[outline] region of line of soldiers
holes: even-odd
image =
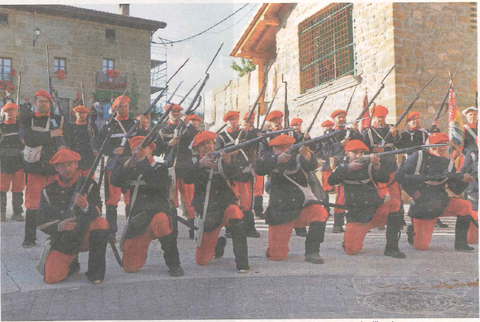
[[[343,245],[346,254],[356,254],[362,249],[364,237],[371,229],[386,226],[385,256],[406,258],[398,247],[401,229],[405,225],[402,189],[412,198],[408,215],[413,219],[407,230],[408,241],[421,251],[428,248],[437,217],[458,216],[455,231],[455,250],[472,251],[468,243],[478,243],[478,228],[474,227],[478,216],[478,185],[477,108],[470,108],[463,111],[467,118],[463,165],[459,171],[462,175],[419,181],[417,177],[453,174],[458,171],[446,154],[446,147],[437,147],[405,156],[399,168],[395,156],[378,157],[376,153],[426,144],[448,143],[448,136],[439,132],[430,133],[420,126],[420,112],[411,112],[407,117],[408,130],[401,132],[385,123],[388,108],[378,105],[373,108],[371,125],[360,132],[356,123],[346,128],[346,111],[336,109],[321,125],[327,134],[335,132],[333,138],[316,140],[301,131],[302,119],[292,119],[290,132],[269,137],[231,153],[221,151],[259,137],[265,132],[283,129],[283,112],[274,110],[265,117],[270,130],[256,129],[246,114],[240,126],[240,113],[228,111],[223,119],[227,126],[218,133],[197,130],[200,118],[193,114],[182,118],[182,107],[174,104],[164,107],[171,110],[168,123],[145,145],[150,122],[147,117],[139,116],[139,126],[125,145],[124,139],[136,122],[129,117],[129,97],[122,95],[113,102],[110,112],[117,113],[111,124],[100,133],[88,120],[89,108],[76,106],[76,123],[64,124],[62,117],[51,114],[53,99],[43,89],[35,94],[35,114],[17,123],[18,106],[10,102],[1,109],[7,119],[0,125],[2,217],[5,221],[6,195],[11,185],[14,220],[22,220],[23,191],[25,183],[25,239],[22,246],[26,248],[36,245],[36,228],[49,235],[38,269],[47,283],[55,283],[80,270],[77,252],[89,250],[87,279],[95,284],[101,283],[105,275],[105,254],[108,241],[117,240],[117,207],[122,194],[126,205],[127,224],[119,241],[123,254],[121,262],[125,272],[137,272],[145,263],[150,242],[156,238],[160,241],[170,276],[183,276],[177,245],[179,192],[190,227],[198,222],[202,223],[201,233],[188,232],[190,239],[198,238],[195,260],[199,266],[223,256],[228,237],[232,238],[237,272],[249,272],[247,237],[261,237],[255,227],[254,213],[269,225],[266,255],[269,260],[281,261],[287,257],[292,229],[305,238],[305,261],[316,264],[325,262],[320,254],[330,207],[334,207],[334,232],[343,232],[344,217],[347,221]],[[104,179],[106,215],[103,219],[99,185],[88,173],[103,142],[108,142],[104,152],[108,158]],[[324,190],[336,192],[335,204],[330,204],[314,173],[319,169]],[[267,209],[263,212],[264,177],[266,191],[270,196]],[[465,199],[448,196],[446,187],[456,195],[465,193]],[[85,195],[78,194],[78,186],[87,186]],[[390,131],[391,135],[384,145],[379,144]],[[162,156],[166,162],[156,162],[153,156]],[[219,236],[223,226],[227,227],[226,236]],[[117,163],[111,162],[116,155],[121,157]],[[180,122],[187,124],[178,132]],[[362,156],[369,154],[365,163]]]

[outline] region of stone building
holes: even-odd
[[[5,96],[5,82],[10,82],[15,88],[12,95],[16,101],[18,78],[21,70],[20,104],[27,98],[31,100],[38,89],[48,90],[46,44],[49,50],[50,69],[54,87],[58,93],[63,110],[62,114],[67,115],[80,89],[83,80],[87,105],[91,96],[101,97],[108,102],[111,95],[121,95],[127,83],[131,94],[135,90],[138,94],[138,106],[148,106],[150,102],[150,71],[152,64],[150,55],[151,35],[160,28],[166,28],[166,23],[129,16],[129,5],[120,5],[120,14],[115,14],[63,5],[9,5],[0,7],[0,99]],[[118,71],[117,75],[110,73],[106,74],[106,69]],[[35,30],[40,30],[40,37],[35,36]]]
[[[324,120],[336,109],[345,109],[356,85],[357,86],[347,120],[352,120],[359,116],[366,92],[371,99],[380,86],[381,81],[395,63],[395,68],[384,82],[385,87],[374,102],[389,107],[388,123],[393,123],[415,97],[420,88],[436,74],[437,76],[416,101],[414,109],[423,113],[423,124],[428,128],[447,90],[449,82],[449,71],[453,71],[463,58],[463,63],[454,81],[456,99],[460,110],[477,104],[477,48],[476,3],[359,3],[300,3],[296,4],[270,3],[261,6],[236,44],[230,55],[250,59],[258,66],[256,71],[207,94],[206,122],[220,124],[224,112],[231,109],[246,112],[261,89],[263,78],[268,84],[260,106],[263,115],[275,92],[279,89],[272,109],[284,110],[286,88],[290,119],[298,116],[309,122],[324,96],[329,95],[318,120]],[[446,130],[447,116],[441,118],[441,130]],[[312,134],[320,134],[320,127],[316,124]]]

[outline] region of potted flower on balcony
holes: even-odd
[[[57,72],[57,78],[61,80],[65,79],[65,75],[66,75],[64,70],[60,69],[58,69]]]

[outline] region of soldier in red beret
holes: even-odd
[[[125,212],[128,218],[129,204],[129,191],[123,191],[119,188],[114,186],[110,183],[113,167],[111,161],[116,154],[126,158],[131,156],[131,150],[127,143],[123,148],[121,145],[123,139],[127,133],[134,125],[135,121],[129,117],[130,97],[122,95],[114,99],[109,111],[110,114],[117,112],[114,121],[110,124],[113,129],[111,137],[105,149],[105,156],[107,156],[107,160],[104,189],[105,189],[106,219],[109,224],[110,233],[113,240],[116,240],[116,234],[118,230],[117,219],[118,214],[117,209],[122,193],[125,206]],[[98,137],[97,143],[97,147],[101,146],[105,139],[109,130],[108,126],[104,126],[103,130]],[[134,131],[133,136],[138,135]]]
[[[448,158],[446,152],[447,146],[430,148],[426,151],[421,150],[412,154],[401,166],[395,174],[395,178],[413,200],[410,206],[408,214],[412,219],[412,224],[407,227],[408,242],[419,250],[428,250],[437,217],[450,216],[457,216],[455,231],[455,242],[454,246],[456,251],[472,252],[475,248],[468,246],[467,235],[472,214],[472,205],[466,200],[450,197],[445,189],[447,185],[452,192],[459,195],[467,188],[469,183],[476,180],[469,173],[465,173],[462,178],[441,178],[433,180],[417,180],[418,177],[408,175],[432,176],[445,173],[457,173],[453,160]],[[441,133],[432,133],[426,143],[432,144],[449,143],[448,135]]]
[[[97,153],[95,143],[98,136],[98,128],[94,122],[88,122],[88,115],[91,111],[84,106],[80,105],[74,108],[73,111],[75,113],[76,117],[75,123],[68,123],[65,127],[65,141],[71,150],[80,154],[81,158],[78,169],[81,176],[87,176],[91,167],[93,164]]]
[[[334,191],[334,187],[330,186],[328,183],[328,178],[332,171],[329,158],[328,156],[324,155],[323,150],[323,143],[322,145],[322,149],[318,154],[318,155],[322,160],[323,161],[321,165],[320,170],[322,174],[322,179],[321,183],[323,188],[325,192],[333,193]],[[321,123],[321,127],[324,128],[324,134],[327,134],[332,131],[332,130],[335,125],[335,123],[330,120],[325,120],[325,121]]]
[[[58,179],[46,186],[42,192],[36,220],[37,228],[51,237],[46,247],[50,247],[43,266],[42,274],[46,283],[57,283],[80,270],[80,265],[78,261],[78,253],[89,251],[87,279],[94,284],[101,284],[105,277],[106,263],[105,257],[108,238],[108,223],[101,215],[102,203],[98,184],[90,178],[80,177],[77,171],[80,155],[76,152],[64,149],[59,151],[51,158],[50,163],[58,173]],[[75,192],[87,180],[87,193],[83,196]],[[75,205],[73,213],[68,212],[72,199]]]
[[[346,120],[346,111],[342,110],[335,110],[330,116],[335,123],[335,126],[331,129],[325,131],[325,135],[334,131],[341,130],[341,134],[323,143],[322,151],[325,156],[329,157],[331,169],[335,169],[337,165],[343,162],[346,156],[344,149],[345,145],[352,140],[361,140],[362,136],[358,130],[358,124],[356,123],[349,128],[345,128]],[[334,233],[340,233],[344,232],[343,228],[344,222],[345,210],[338,208],[334,208],[334,223],[332,231]],[[335,186],[336,199],[335,203],[338,204],[343,205],[345,201],[344,191],[343,186]]]
[[[345,204],[349,209],[347,216],[347,222],[343,245],[345,252],[350,255],[357,254],[362,249],[364,239],[369,230],[386,225],[386,238],[387,242],[385,248],[384,255],[396,258],[406,258],[405,254],[399,250],[398,243],[403,222],[403,213],[398,211],[400,205],[400,201],[396,199],[392,199],[384,203],[375,186],[380,182],[387,182],[389,179],[389,173],[384,167],[380,160],[374,153],[370,155],[370,162],[364,163],[358,159],[368,152],[368,148],[361,140],[352,140],[345,145],[348,162],[340,165],[335,168],[328,180],[329,184],[334,185],[343,184],[345,196]]]
[[[12,205],[13,211],[12,220],[21,221],[25,220],[22,215],[23,211],[23,191],[25,187],[25,183],[24,166],[22,157],[22,153],[24,146],[19,136],[20,125],[17,121],[19,107],[15,104],[10,102],[2,106],[1,113],[6,115],[6,119],[0,125],[0,210],[2,222],[6,220],[7,192],[11,190],[12,194]]]
[[[211,261],[215,255],[217,259],[223,256],[227,240],[223,236],[218,238],[222,226],[231,226],[232,241],[237,271],[241,273],[247,273],[249,269],[246,229],[243,219],[244,214],[237,205],[237,199],[231,188],[231,179],[237,172],[230,154],[224,154],[217,160],[210,155],[214,150],[216,134],[209,131],[201,131],[195,137],[192,144],[195,153],[188,166],[184,182],[194,184],[194,195],[192,204],[196,211],[204,220],[203,234],[200,245],[196,251],[195,261],[199,265],[205,265]],[[208,190],[210,195],[205,196]]]
[[[112,184],[120,188],[128,189],[130,193],[131,206],[129,219],[123,233],[120,243],[123,250],[123,270],[128,273],[139,271],[145,263],[150,242],[156,238],[160,241],[166,265],[168,266],[170,275],[176,277],[181,276],[185,273],[181,267],[177,245],[177,237],[173,230],[172,219],[170,215],[171,211],[168,200],[168,188],[170,184],[167,164],[154,162],[153,153],[156,147],[154,142],[144,149],[140,145],[146,137],[136,136],[129,141],[133,156],[124,163],[116,166],[112,174]]]
[[[202,120],[198,115],[194,114],[190,114],[187,118],[188,122],[192,125],[197,132],[198,134],[198,127],[199,125]],[[196,133],[195,134],[196,136]]]
[[[254,156],[254,151],[256,147],[251,146],[246,149],[242,149],[232,155],[233,162],[238,169],[237,173],[232,179],[230,187],[240,201],[240,208],[245,216],[243,216],[247,231],[247,237],[259,238],[260,234],[255,227],[254,215],[251,209],[252,203],[252,190],[253,172],[251,164]],[[223,119],[227,124],[224,130],[219,133],[216,138],[215,150],[219,150],[257,137],[259,132],[253,127],[254,115],[250,119],[249,123],[244,122],[243,129],[240,129],[239,118],[239,112],[233,111],[229,111],[224,115]],[[226,236],[231,238],[231,232],[228,226],[226,229]],[[239,136],[241,132],[241,138]]]
[[[35,94],[35,99],[34,104],[36,108],[36,112],[31,116],[24,119],[21,126],[23,133],[23,138],[26,146],[24,150],[25,172],[27,175],[27,181],[25,193],[26,220],[25,223],[25,238],[22,247],[27,248],[33,247],[36,243],[36,217],[42,189],[49,183],[54,181],[56,173],[54,166],[48,163],[52,156],[60,149],[66,148],[62,146],[57,147],[55,140],[58,137],[63,137],[63,128],[64,118],[57,115],[53,116],[50,114],[53,100],[48,92],[41,90]]]
[[[260,175],[271,175],[270,201],[265,214],[266,222],[269,226],[269,244],[266,253],[268,259],[278,261],[286,259],[289,250],[288,245],[293,227],[309,227],[308,234],[305,243],[305,261],[317,264],[323,264],[323,259],[319,256],[320,246],[324,239],[325,225],[328,215],[327,211],[320,205],[318,199],[313,193],[308,183],[308,178],[305,173],[316,169],[318,165],[317,159],[307,146],[302,146],[297,156],[288,155],[288,150],[295,141],[293,137],[282,134],[269,141],[273,152],[257,163],[255,170]]]

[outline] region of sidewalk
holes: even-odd
[[[2,320],[101,320],[186,319],[294,319],[309,318],[313,319],[342,318],[346,319],[405,318],[479,318],[478,273],[478,253],[462,253],[453,251],[454,231],[454,218],[442,220],[451,227],[444,229],[436,228],[430,249],[424,252],[417,251],[408,244],[404,232],[400,240],[400,249],[406,253],[407,259],[396,259],[384,256],[385,231],[373,230],[367,235],[361,254],[347,257],[341,246],[343,234],[331,234],[332,218],[328,222],[325,240],[320,249],[325,262],[322,266],[304,262],[304,238],[292,235],[289,256],[285,262],[269,262],[265,257],[268,240],[268,229],[263,220],[257,220],[257,226],[262,236],[258,239],[248,239],[251,272],[242,275],[236,273],[232,246],[230,238],[223,258],[200,268],[194,263],[195,245],[188,237],[188,228],[180,224],[178,244],[185,277],[170,278],[163,259],[160,244],[154,240],[150,246],[146,264],[138,273],[126,274],[117,264],[109,245],[107,251],[107,271],[104,283],[98,286],[90,285],[84,275],[87,265],[87,253],[80,253],[81,271],[58,284],[46,285],[35,269],[45,237],[43,233],[37,231],[37,246],[30,249],[22,249],[24,223],[11,221],[8,209],[7,221],[1,224],[2,258]],[[119,232],[125,223],[124,208],[120,203]]]

